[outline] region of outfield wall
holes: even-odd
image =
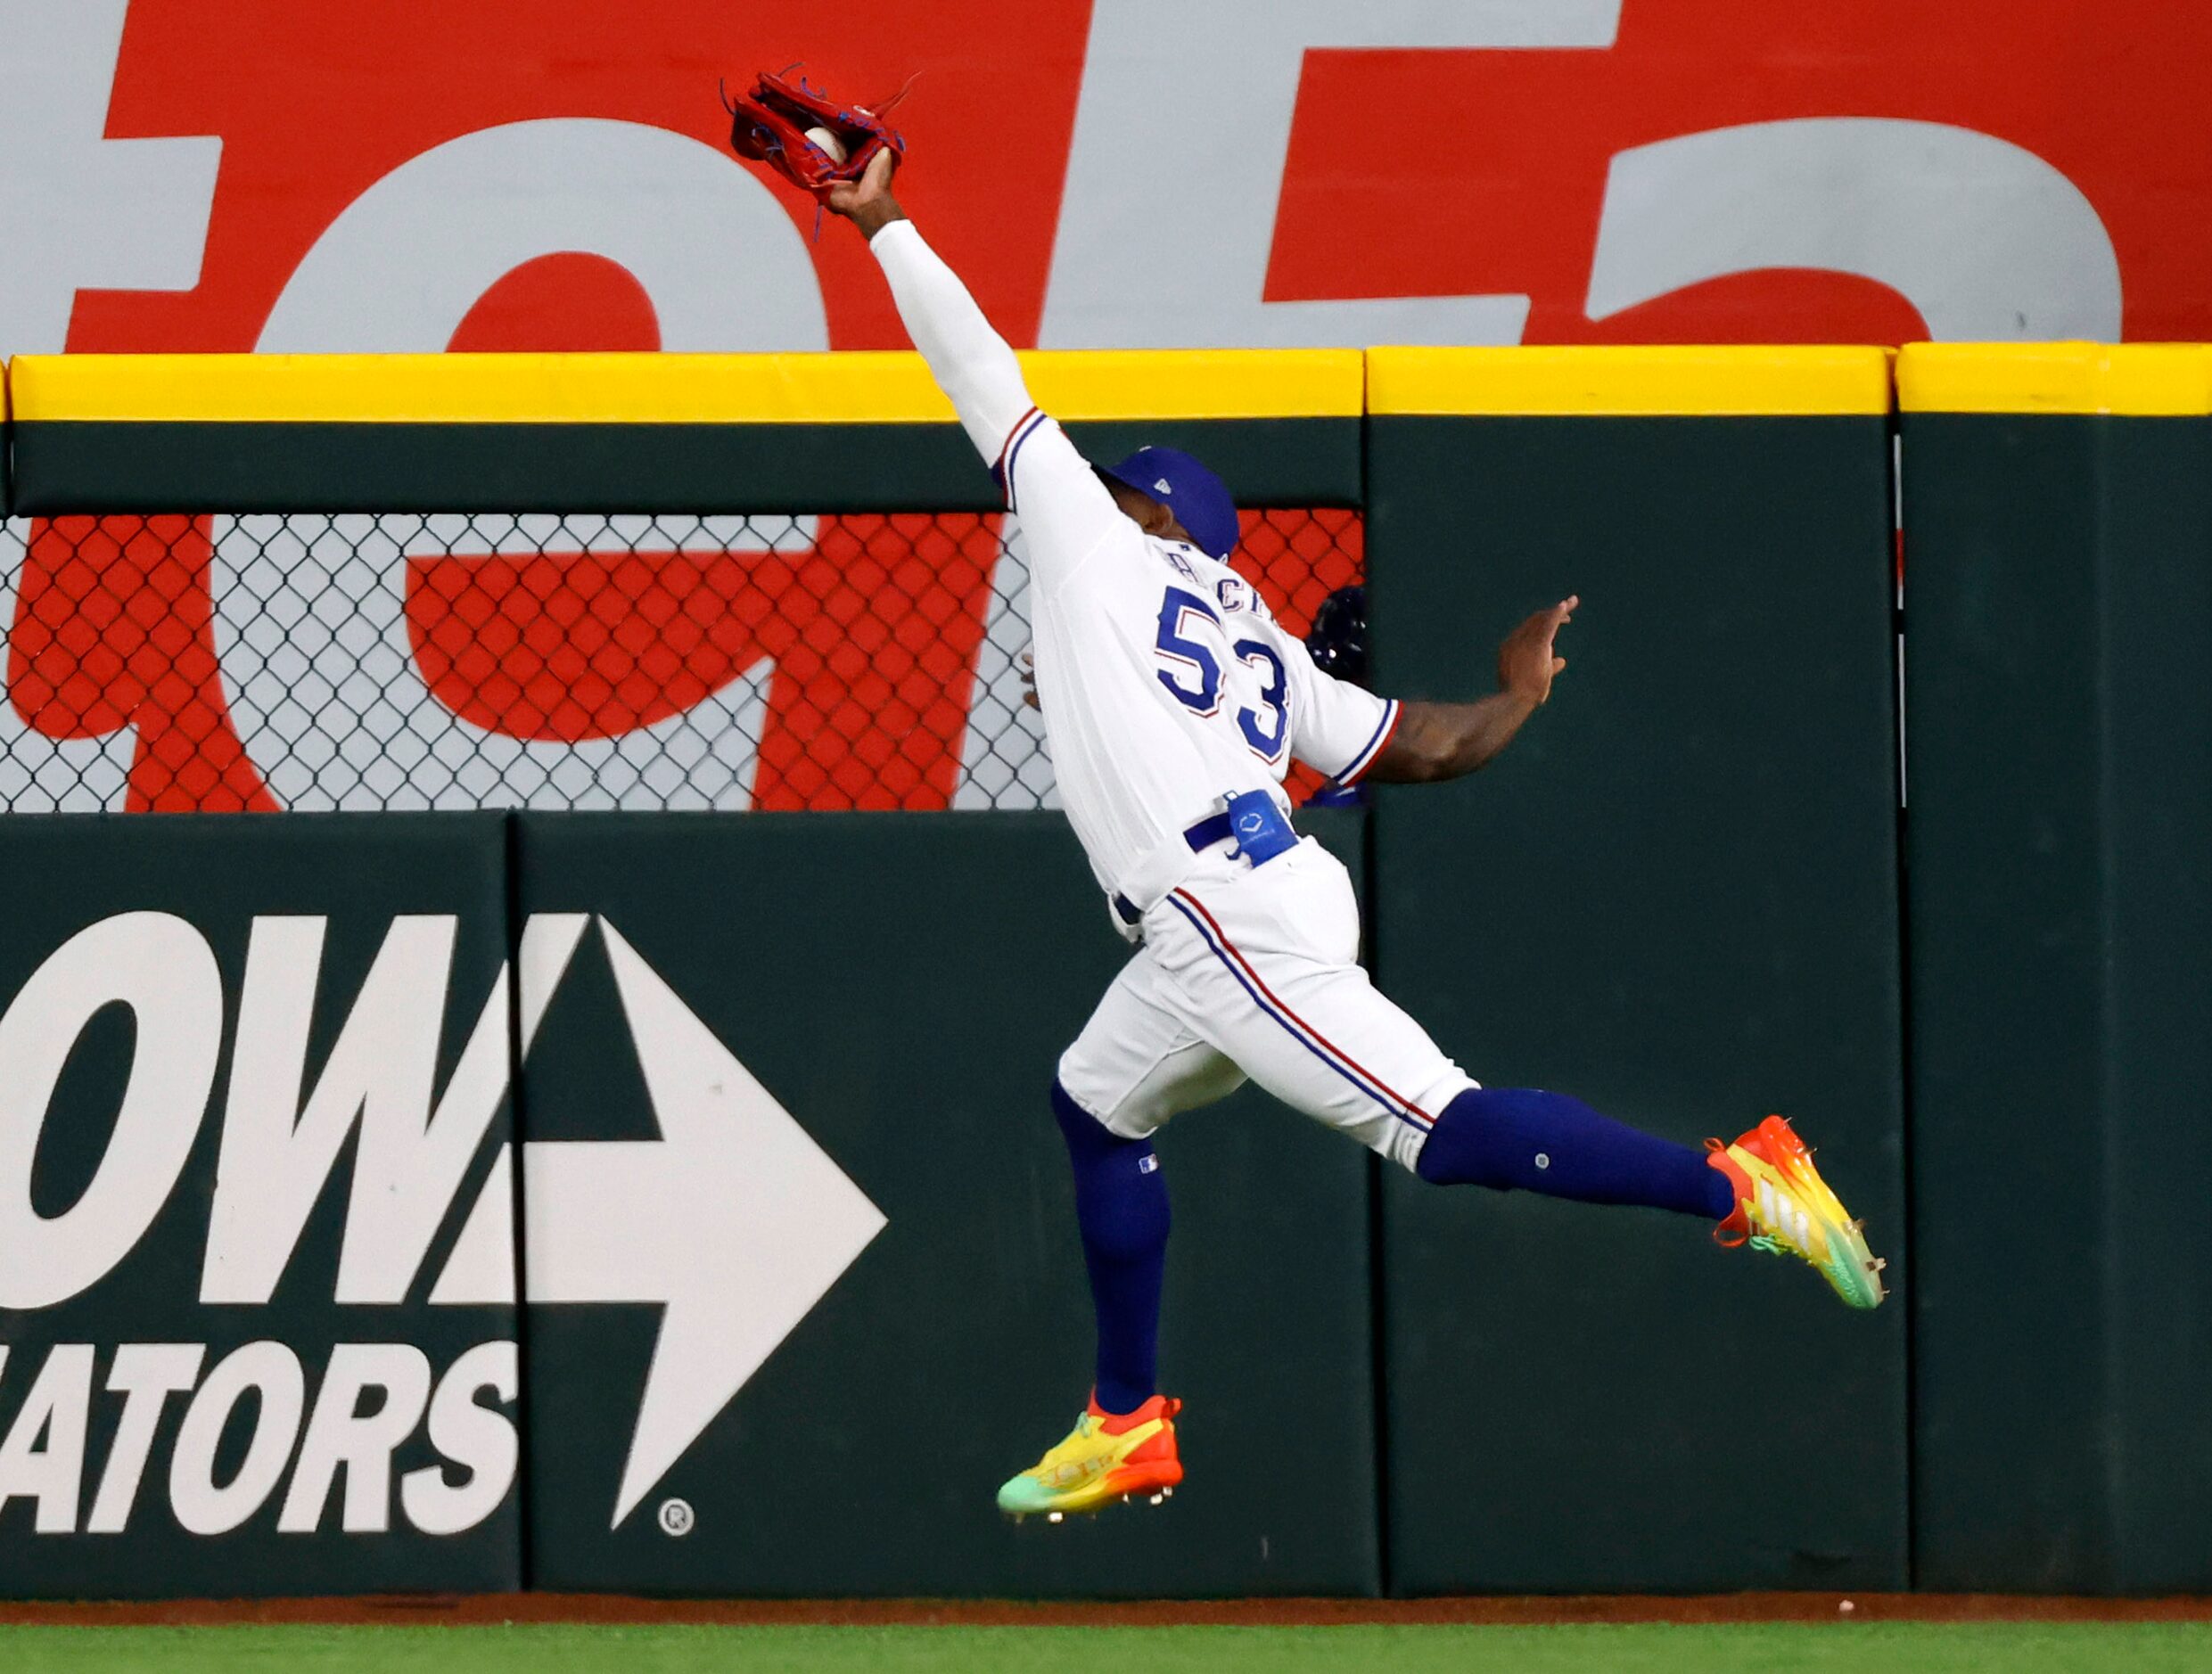
[[[2083,1592],[2198,1590],[2212,1585],[2212,1431],[2196,1395],[2212,1372],[2212,1335],[2199,1301],[2212,1268],[2212,1165],[2203,1144],[2212,1045],[2212,351],[2201,348],[2048,346],[1972,350],[1920,345],[1901,364],[1906,521],[1911,556],[1909,907],[1917,1272],[1916,1544],[1926,1585]]]
[[[37,1596],[539,1588],[696,1594],[1071,1596],[1889,1588],[2139,1591],[2211,1586],[2193,1290],[2207,1262],[2190,1160],[2208,1023],[2203,930],[2212,352],[1942,348],[1879,349],[1408,350],[1027,357],[1038,393],[1095,455],[1169,439],[1219,464],[1246,507],[1359,513],[1378,685],[1410,696],[1474,696],[1510,622],[1569,588],[1583,595],[1558,702],[1480,779],[1303,816],[1362,879],[1377,975],[1482,1079],[1555,1087],[1685,1141],[1788,1109],[1891,1261],[1892,1305],[1854,1317],[1786,1265],[1723,1253],[1663,1217],[1423,1188],[1247,1091],[1164,1141],[1178,1213],[1164,1354],[1195,1474],[1170,1507],[1069,1529],[1000,1523],[990,1490],[1055,1435],[1080,1391],[1088,1312],[1045,1080],[1122,952],[1057,813],[479,813],[0,819],[12,900],[0,964],[0,1591]],[[48,529],[143,571],[215,515],[288,529],[433,511],[780,515],[829,562],[834,520],[958,513],[1009,554],[984,473],[911,356],[73,358],[15,364],[6,488],[34,565]],[[7,577],[12,731],[56,646],[130,668],[111,571],[67,593],[85,628]],[[1897,462],[1913,589],[1909,827],[1898,808]],[[804,692],[895,709],[834,644]],[[1789,1493],[1733,1491],[1743,1439],[1789,1460]],[[222,535],[177,568],[221,625]],[[900,738],[868,734],[852,759],[896,765]]]
[[[1690,1141],[1774,1108],[1799,1120],[1911,1292],[1900,1240],[1904,1167],[1897,916],[1889,378],[1879,349],[1764,352],[1377,350],[1370,357],[1369,520],[1377,672],[1385,689],[1475,696],[1492,675],[1475,623],[1503,623],[1569,587],[1588,601],[1566,636],[1559,702],[1484,776],[1440,790],[1385,787],[1375,808],[1377,977],[1487,1081],[1566,1089],[1630,1120]],[[1409,1592],[1904,1587],[1908,1584],[1904,1308],[1859,1317],[1797,1293],[1805,1275],[1731,1257],[1653,1212],[1597,1215],[1520,1196],[1475,1205],[1394,1175],[1382,1195],[1391,1572]],[[1789,1457],[1793,1490],[1712,1513],[1717,1438],[1756,1434]]]

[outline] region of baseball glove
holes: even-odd
[[[882,114],[904,96],[905,88],[876,109],[841,103],[802,79],[793,83],[783,76],[763,72],[748,94],[732,99],[725,89],[724,103],[732,114],[731,146],[739,157],[764,162],[821,201],[837,184],[859,180],[874,157],[886,148],[903,159],[904,139],[885,123]],[[827,146],[818,142],[825,133],[833,143]]]

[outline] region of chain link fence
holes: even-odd
[[[89,517],[9,521],[0,531],[0,619],[8,626],[7,702],[0,706],[0,807],[11,811],[532,808],[1031,809],[1056,803],[1040,719],[1024,704],[1018,658],[1029,644],[1027,565],[1016,522],[996,514],[916,513],[871,516],[397,515]],[[1363,579],[1362,525],[1353,511],[1246,513],[1237,564],[1297,634],[1331,591]]]

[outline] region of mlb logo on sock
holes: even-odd
[[[1138,1161],[1139,1173],[1150,1173],[1157,1170],[1160,1163],[1156,1154],[1147,1154]]]

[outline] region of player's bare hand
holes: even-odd
[[[1016,661],[1019,677],[1024,688],[1024,702],[1027,707],[1040,712],[1040,703],[1037,693],[1033,649],[1025,649],[1018,654]]]
[[[1570,622],[1580,596],[1571,595],[1556,605],[1532,614],[1509,634],[1500,648],[1498,665],[1500,688],[1538,706],[1548,701],[1553,678],[1566,669],[1566,661],[1556,653],[1555,639],[1558,630]]]
[[[823,202],[830,211],[851,220],[868,237],[892,221],[905,217],[890,187],[898,160],[896,154],[886,147],[871,159],[859,182],[841,182],[830,189]]]

